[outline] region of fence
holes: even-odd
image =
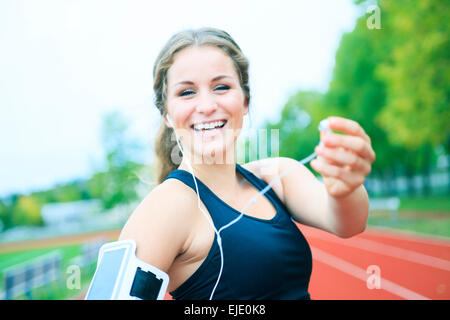
[[[61,274],[60,270],[62,258],[62,256],[58,250],[23,263],[11,267],[4,270],[4,282],[5,290],[2,298],[9,300],[24,294],[28,299],[32,299],[32,291],[33,289],[50,283],[56,280],[58,280]]]
[[[81,250],[81,254],[69,260],[64,260],[63,254],[58,249],[52,252],[19,264],[14,265],[3,270],[3,283],[4,291],[0,293],[0,300],[11,300],[24,295],[26,299],[33,299],[33,289],[46,286],[57,281],[63,280],[66,275],[63,269],[70,265],[76,265],[82,268],[90,266],[97,260],[99,249],[105,242],[104,239],[95,239],[97,240],[88,242],[82,245]]]
[[[97,261],[99,250],[101,246],[106,242],[103,238],[99,238],[99,239],[88,242],[83,245],[81,255],[77,256],[74,258],[70,260],[70,264],[73,265],[77,265],[81,267],[85,267]]]
[[[370,199],[369,203],[369,207],[370,211],[377,210],[388,211],[389,213],[390,218],[392,222],[396,222],[398,219],[398,212],[400,205],[400,199],[397,197],[389,197],[387,198],[380,198]]]
[[[386,175],[382,177],[376,176],[372,174],[367,177],[365,184],[365,186],[371,196],[390,196],[394,195],[398,196],[409,195],[448,195],[450,191],[450,175],[447,168],[443,169],[434,169],[428,176],[422,175],[414,175],[413,177]]]

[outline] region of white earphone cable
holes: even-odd
[[[276,177],[264,188],[247,203],[241,211],[239,216],[218,230],[215,226],[210,215],[203,210],[200,204],[201,203],[197,182],[194,171],[189,159],[183,150],[174,126],[168,113],[166,117],[173,129],[175,134],[177,144],[183,156],[183,160],[185,160],[191,174],[192,174],[196,190],[199,208],[213,228],[216,235],[221,257],[221,264],[217,280],[210,296],[209,300],[212,300],[216,289],[220,281],[222,275],[224,264],[224,259],[222,243],[220,232],[228,228],[239,221],[244,215],[249,206],[255,203],[258,198],[266,193],[273,185],[297,166],[293,165],[288,168]],[[320,121],[319,128],[320,131],[331,131],[329,128],[327,119]],[[306,164],[316,157],[316,154],[314,153],[298,162],[301,164]]]

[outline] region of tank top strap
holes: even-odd
[[[197,186],[200,194],[200,198],[205,206],[207,208],[215,226],[218,229],[232,221],[236,216],[229,214],[230,207],[219,198],[196,176]],[[185,184],[190,187],[196,192],[196,188],[194,180],[191,173],[184,170],[177,169],[172,171],[165,180],[172,178],[179,180]]]
[[[267,182],[263,180],[256,176],[250,171],[238,164],[236,164],[236,166],[239,172],[252,184],[260,191],[265,188],[268,184]],[[281,206],[284,210],[288,210],[285,206],[285,205],[271,187],[267,192],[266,194],[274,205],[276,205]]]

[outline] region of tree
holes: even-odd
[[[12,224],[10,210],[6,204],[1,200],[0,201],[0,232],[4,230],[5,229],[10,228]]]
[[[368,29],[366,23],[366,17],[359,18],[353,31],[343,36],[336,54],[335,65],[329,88],[324,97],[324,106],[329,114],[334,114],[355,120],[360,124],[371,138],[374,150],[377,155],[376,161],[373,165],[373,169],[380,173],[384,171],[395,162],[395,159],[400,159],[404,153],[404,148],[392,145],[384,128],[374,120],[385,106],[386,94],[386,83],[376,75],[377,66],[385,60],[390,59],[389,54],[390,43],[384,30]]]
[[[32,196],[20,195],[12,209],[12,224],[16,226],[19,225],[42,225],[43,221],[41,215],[41,205],[39,201],[36,197]]]
[[[142,167],[135,159],[138,158],[143,148],[141,144],[136,139],[131,137],[128,131],[129,127],[129,122],[120,112],[116,111],[104,115],[102,126],[102,143],[105,149],[105,170],[98,172],[91,177],[88,182],[88,188],[90,195],[94,198],[100,198],[103,202],[104,209],[109,209],[120,203],[125,203],[138,199],[136,188],[139,182],[138,175]]]
[[[299,91],[289,98],[282,110],[281,117],[279,121],[275,123],[266,122],[265,126],[268,130],[279,129],[279,155],[283,157],[287,157],[299,160],[299,161],[313,153],[315,146],[318,145],[320,137],[318,130],[318,124],[322,119],[326,117],[323,105],[323,94],[313,91]]]
[[[73,201],[86,200],[91,198],[88,192],[87,188],[87,184],[86,180],[76,179],[77,180],[70,181],[66,183],[59,183],[49,189],[36,191],[31,194],[39,199],[42,204],[43,203],[68,202]]]
[[[378,116],[376,121],[387,131],[390,142],[396,145],[403,145],[410,149],[417,149],[429,143],[433,147],[444,145],[449,153],[450,120],[450,27],[448,22],[450,18],[450,3],[443,0],[439,1],[417,0],[404,2],[392,1],[380,1],[384,17],[383,24],[388,30],[391,41],[391,59],[383,61],[379,66],[377,71],[380,77],[387,85],[386,106]]]

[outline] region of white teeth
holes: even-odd
[[[200,124],[196,124],[194,125],[194,129],[199,131],[202,130],[207,130],[222,126],[223,125],[225,124],[225,121],[215,121],[215,122]]]

